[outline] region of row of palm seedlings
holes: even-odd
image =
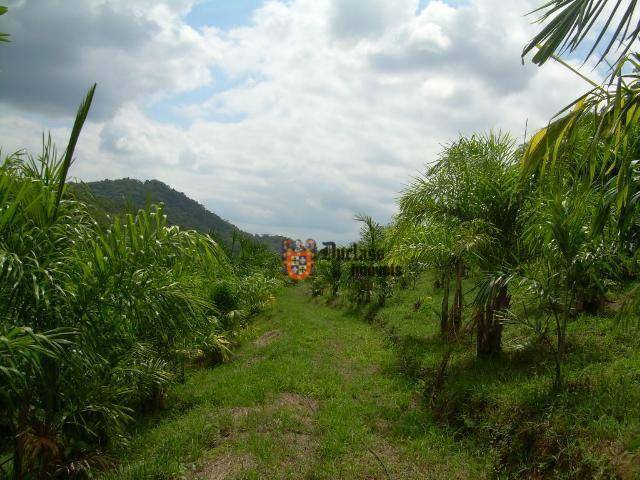
[[[378,309],[397,287],[405,287],[409,281],[427,269],[442,294],[439,323],[443,338],[452,341],[473,335],[478,357],[494,356],[502,351],[503,329],[515,324],[519,331],[526,330],[538,341],[545,343],[555,362],[554,387],[562,386],[561,360],[567,349],[567,327],[581,312],[596,313],[603,310],[609,291],[633,281],[639,271],[637,250],[640,231],[639,198],[640,184],[636,179],[626,194],[626,201],[618,204],[617,171],[613,168],[593,173],[586,161],[593,137],[590,123],[585,119],[575,135],[563,145],[563,154],[556,159],[553,176],[531,169],[520,161],[529,145],[519,146],[508,135],[492,133],[464,136],[444,146],[439,158],[408,186],[399,199],[399,212],[390,225],[383,227],[367,217],[357,217],[364,224],[357,247],[378,249],[385,255],[367,263],[371,265],[402,266],[402,275],[363,275],[352,268],[358,260],[328,257],[320,260],[315,282],[319,291],[328,291],[333,299],[340,296],[351,305],[371,305]],[[640,154],[640,128],[629,133],[625,154],[635,158]],[[617,156],[611,162],[626,162]]]
[[[93,96],[95,85],[81,105],[67,149],[59,155],[49,138],[37,157],[20,152],[7,156],[0,166],[0,474],[16,479],[79,476],[105,461],[104,451],[126,438],[126,426],[140,413],[161,406],[170,382],[179,381],[188,362],[215,363],[228,358],[234,333],[250,315],[268,306],[273,301],[274,275],[260,263],[249,264],[245,255],[241,269],[210,236],[169,226],[161,205],[112,219],[107,229],[98,225],[83,202],[75,200],[67,190],[66,181],[74,149]]]
[[[552,58],[591,84],[591,89],[562,111],[552,121],[521,146],[507,135],[492,133],[463,136],[444,146],[440,155],[401,195],[398,214],[389,226],[380,228],[386,263],[402,265],[407,276],[429,269],[442,291],[440,326],[443,337],[453,340],[470,333],[475,336],[477,356],[496,356],[502,349],[503,330],[513,324],[531,331],[532,335],[546,343],[555,361],[555,388],[562,385],[561,362],[567,348],[567,326],[582,312],[595,313],[603,309],[609,293],[634,281],[638,274],[640,171],[639,85],[640,59],[637,53],[628,53],[640,33],[633,25],[637,2],[588,2],[581,0],[553,0],[539,8],[542,30],[525,48],[522,55],[538,50],[532,60],[540,65]],[[591,80],[558,57],[567,52],[577,53],[582,43],[592,43],[586,59],[601,45],[605,47],[597,63],[605,61],[617,42],[617,60],[610,64],[608,79],[601,85]],[[333,282],[332,295],[358,284],[349,275],[328,266],[319,269],[319,281],[328,285]],[[627,309],[638,310],[640,301],[630,301]],[[399,276],[399,285],[407,278]]]
[[[357,242],[348,245],[322,249],[319,253],[316,272],[312,279],[312,292],[315,296],[326,294],[331,302],[339,301],[351,308],[359,310],[366,309],[367,314],[372,314],[385,305],[386,301],[392,294],[397,285],[406,285],[408,279],[413,277],[411,268],[417,265],[410,265],[403,271],[395,271],[391,269],[387,258],[389,241],[389,228],[377,222],[371,216],[360,214],[354,219],[361,224],[360,237]]]

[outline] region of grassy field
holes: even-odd
[[[476,444],[487,445],[487,459],[491,464],[491,475],[498,478],[607,478],[640,479],[640,369],[639,338],[636,317],[621,321],[614,312],[601,315],[579,315],[568,325],[568,350],[563,363],[564,388],[559,393],[552,390],[554,363],[545,346],[536,342],[531,333],[515,326],[505,328],[503,342],[504,353],[496,358],[480,361],[475,358],[473,338],[461,342],[452,355],[443,386],[429,406],[438,424],[455,433],[456,438],[473,438]],[[446,349],[439,336],[436,315],[441,301],[440,292],[435,290],[428,276],[420,280],[416,288],[399,291],[374,317],[373,322],[386,331],[394,345],[396,369],[415,381],[428,399],[434,376]],[[419,298],[421,305],[416,311],[413,307]]]
[[[120,463],[103,477],[108,479],[181,478],[229,479],[270,478],[312,479],[509,478],[637,478],[640,473],[640,365],[637,336],[616,323],[613,316],[579,316],[570,326],[570,348],[564,364],[565,391],[552,394],[553,363],[544,348],[513,326],[505,331],[505,353],[494,360],[476,361],[471,338],[454,349],[442,389],[430,400],[433,376],[446,348],[438,333],[437,311],[440,300],[428,276],[415,286],[398,291],[383,308],[369,315],[327,305],[326,297],[311,299],[306,287],[284,289],[274,310],[261,316],[245,331],[243,342],[232,362],[216,368],[191,371],[185,384],[173,389],[166,410],[140,424],[130,446],[117,454]]]
[[[282,295],[274,312],[260,317],[246,333],[244,342],[233,361],[218,368],[194,371],[183,385],[174,390],[161,417],[148,419],[134,436],[131,446],[117,455],[125,460],[103,477],[111,479],[181,478],[236,479],[289,478],[293,479],[484,478],[488,467],[487,459],[471,445],[457,442],[447,430],[438,426],[422,406],[418,386],[412,379],[397,370],[397,354],[384,330],[362,321],[358,316],[325,306],[322,300],[312,301],[303,288],[287,288]]]

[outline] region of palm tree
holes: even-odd
[[[640,57],[637,52],[629,52],[640,33],[640,24],[635,16],[638,4],[636,0],[626,2],[605,0],[552,0],[533,12],[543,12],[538,21],[546,26],[524,47],[523,56],[537,49],[532,61],[542,66],[550,57],[561,63],[590,83],[592,88],[558,113],[547,126],[533,136],[524,152],[525,174],[534,171],[554,170],[557,160],[571,145],[585,123],[591,126],[591,136],[590,149],[584,153],[590,162],[589,169],[591,176],[613,172],[616,177],[617,203],[618,210],[623,209],[628,199],[627,190],[633,181],[635,165],[628,153],[629,147],[628,138],[640,118]],[[583,60],[589,59],[602,46],[597,63],[606,62],[610,65],[609,77],[600,85],[592,81],[564,62],[559,56],[568,53],[575,53],[584,43],[589,49]],[[607,62],[607,57],[614,49],[618,55],[612,63]]]
[[[339,260],[328,255],[326,258],[319,258],[316,264],[316,273],[315,277],[320,285],[319,292],[322,293],[322,287],[327,286],[329,289],[331,299],[336,299],[339,290],[342,274],[341,264]]]
[[[50,141],[44,144],[43,153],[38,159],[15,154],[7,158],[0,167],[0,296],[0,326],[5,351],[0,354],[1,360],[0,370],[21,382],[9,382],[0,389],[1,397],[9,400],[0,407],[15,436],[13,471],[14,478],[23,478],[25,464],[38,463],[44,468],[44,458],[54,459],[62,452],[56,439],[40,446],[46,449],[37,457],[33,457],[33,429],[43,427],[42,431],[52,425],[54,411],[61,405],[58,390],[59,366],[65,354],[62,347],[68,345],[73,327],[68,321],[69,305],[74,301],[66,286],[73,263],[70,253],[75,238],[86,233],[91,226],[84,208],[75,202],[63,199],[64,185],[77,140],[88,112],[95,88],[94,84],[79,108],[69,144],[63,156],[58,158]],[[35,408],[43,409],[44,414],[37,423],[32,422]]]
[[[355,220],[361,223],[360,238],[356,248],[352,253],[362,258],[356,258],[347,265],[347,270],[342,273],[346,286],[351,292],[352,297],[356,304],[369,304],[375,296],[377,306],[382,306],[390,293],[390,285],[386,276],[378,274],[376,270],[383,263],[385,242],[385,228],[371,217],[364,214],[355,215]]]
[[[535,310],[551,321],[556,338],[555,345],[550,345],[556,365],[554,387],[559,389],[562,383],[561,362],[567,348],[566,333],[569,320],[581,310],[588,310],[602,304],[607,287],[607,274],[611,271],[612,243],[595,232],[593,218],[596,211],[597,192],[574,189],[569,192],[556,190],[539,196],[527,211],[528,225],[524,233],[525,242],[531,253],[531,259],[526,266],[524,282],[528,291],[522,298],[530,297]]]
[[[29,444],[29,411],[32,407],[32,397],[37,393],[33,390],[47,380],[46,359],[57,361],[64,355],[66,347],[70,345],[75,334],[72,330],[59,329],[37,334],[30,327],[8,327],[0,324],[0,395],[2,401],[0,411],[4,410],[8,413],[5,420],[14,439],[13,478],[23,478],[23,467]],[[53,451],[44,449],[39,453],[43,456],[52,455]],[[52,444],[53,449],[58,448]]]
[[[396,247],[398,257],[420,259],[440,268],[444,274],[445,300],[448,292],[448,278],[455,276],[454,307],[449,311],[444,300],[441,321],[443,327],[450,322],[454,330],[459,327],[463,302],[462,295],[462,278],[465,268],[477,266],[486,277],[518,263],[514,260],[519,227],[518,218],[522,200],[513,142],[508,136],[491,133],[487,135],[474,135],[468,138],[463,137],[445,147],[437,163],[428,169],[426,174],[413,182],[400,199],[400,212],[396,223],[397,235],[401,240]],[[474,316],[478,327],[478,355],[494,353],[500,349],[501,325],[494,311],[507,308],[509,303],[506,285],[493,281],[490,288],[482,290],[475,302],[476,311]]]
[[[443,291],[440,319],[441,333],[446,336],[453,336],[459,331],[462,321],[464,298],[462,282],[466,266],[473,261],[474,252],[480,243],[488,241],[483,232],[483,225],[479,222],[459,223],[453,217],[445,219],[427,218],[420,222],[410,219],[407,212],[401,212],[393,226],[388,257],[389,262],[407,265],[416,262],[425,267],[434,269],[441,280]],[[451,281],[454,281],[453,302],[450,306]]]

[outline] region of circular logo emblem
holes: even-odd
[[[285,273],[291,278],[295,280],[304,280],[312,274],[314,269],[314,261],[316,246],[315,240],[308,239],[304,244],[301,240],[294,241],[290,239],[285,239],[282,245],[282,255]]]

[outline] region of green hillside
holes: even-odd
[[[128,178],[114,180],[106,180],[85,183],[76,187],[83,198],[91,198],[92,202],[102,213],[115,214],[125,212],[134,212],[150,204],[162,202],[170,224],[177,225],[185,229],[191,229],[203,233],[213,232],[224,241],[230,241],[233,231],[240,230],[236,226],[212,212],[196,201],[158,180],[150,180],[144,181]],[[274,251],[278,251],[284,237],[273,235],[255,235],[243,232],[257,240],[268,245]]]

